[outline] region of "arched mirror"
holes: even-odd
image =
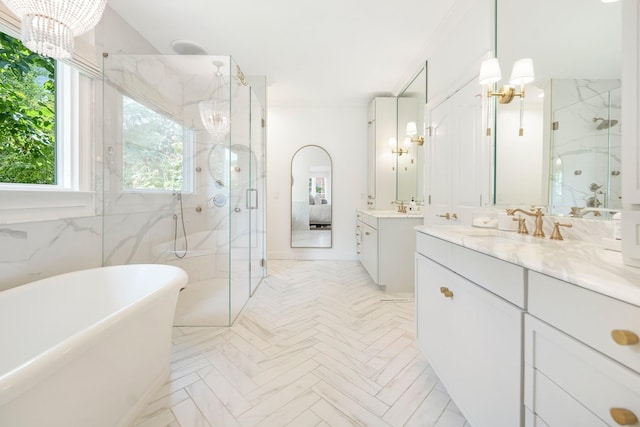
[[[324,148],[316,145],[308,145],[299,149],[292,158],[291,171],[291,248],[332,248],[332,161],[330,156]]]

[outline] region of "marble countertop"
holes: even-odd
[[[520,235],[514,232],[500,231],[496,229],[485,229],[466,226],[432,225],[421,225],[414,228],[419,232],[424,233],[503,260],[543,274],[557,278],[594,291],[635,305],[640,307],[640,268],[623,265],[621,252],[607,250],[596,244],[577,240],[554,241],[548,238],[536,238],[529,235]]]
[[[372,216],[378,218],[423,218],[423,212],[421,211],[417,213],[401,213],[394,210],[367,210],[359,209],[358,211],[364,214]]]

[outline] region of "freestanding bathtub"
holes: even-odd
[[[179,267],[154,264],[113,266],[86,270],[59,275],[0,292],[0,426],[27,427],[100,427],[129,426],[168,376],[171,347],[171,328],[179,290],[188,282],[187,274]]]

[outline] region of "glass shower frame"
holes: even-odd
[[[180,296],[175,319],[177,326],[228,326],[232,324],[265,275],[265,206],[264,202],[265,168],[264,109],[231,56],[209,56],[108,54],[103,58],[103,146],[101,159],[103,164],[102,189],[103,223],[103,264],[160,263],[174,264],[186,270],[190,277],[189,283]],[[229,125],[225,132],[214,134],[207,130],[200,112],[200,103],[215,98],[222,118],[226,116]],[[143,113],[131,118],[124,115],[123,99],[133,99]],[[176,175],[177,169],[181,172],[180,180],[155,182],[156,175]],[[157,167],[158,159],[181,157],[183,161]],[[222,74],[224,84],[222,89],[213,87],[216,69]],[[149,187],[131,188],[131,182],[153,182]],[[140,125],[145,121],[167,123],[156,128]],[[134,159],[141,165],[138,171],[130,171]],[[146,174],[151,174],[137,181],[130,178]],[[155,143],[162,155],[154,156]]]

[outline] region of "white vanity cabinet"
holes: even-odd
[[[396,137],[396,113],[397,101],[395,97],[375,97],[369,106],[368,115],[367,181],[367,208],[372,209],[392,209],[391,201],[396,200],[396,182],[395,159],[388,140]]]
[[[526,426],[547,425],[552,427],[577,426],[640,425],[640,343],[636,342],[640,333],[640,307],[626,303],[542,274],[529,271],[529,306],[525,322],[525,404],[527,411]],[[623,421],[625,417],[629,420],[627,424]]]
[[[416,310],[418,343],[438,376],[471,425],[475,427],[521,426],[523,422],[522,387],[522,344],[523,310],[525,291],[524,270],[520,267],[425,234],[417,233],[416,248]]]
[[[423,218],[418,216],[398,215],[391,213],[371,213],[363,211],[357,211],[356,236],[360,235],[359,258],[361,262],[374,282],[389,292],[414,292],[414,262],[415,240],[415,226],[422,224]]]
[[[480,130],[484,128],[481,123],[482,111],[479,95],[481,87],[473,80],[446,100],[436,105],[428,105],[428,118],[430,133],[427,144],[428,150],[426,172],[426,224],[460,223],[471,224],[471,212],[489,201],[490,166],[488,145]]]

